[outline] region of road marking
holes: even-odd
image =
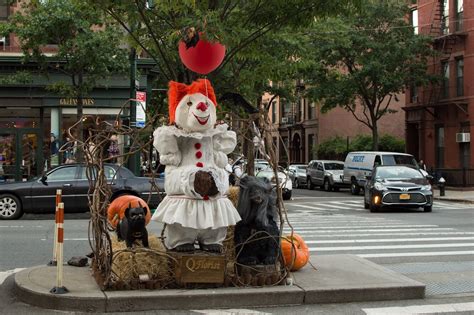
[[[326,209],[319,207],[312,206],[308,206],[300,204],[292,204],[292,206],[303,208],[306,208],[314,210],[318,210],[331,211],[335,211],[332,209]]]
[[[22,270],[27,269],[25,268],[15,268],[15,269],[2,272],[0,272],[0,285],[2,285],[5,280],[11,275]]]
[[[396,249],[403,249],[426,248],[430,248],[465,247],[474,247],[474,243],[450,243],[446,244],[427,244],[405,245],[392,245],[370,246],[352,246],[330,247],[310,247],[309,250],[312,251],[319,251],[317,252],[326,251],[346,251],[363,250]]]
[[[313,224],[312,226],[306,227],[301,227],[300,231],[301,230],[306,230],[310,231],[314,230],[318,230],[325,229],[323,230],[334,229],[343,229],[352,228],[355,230],[365,228],[381,228],[385,227],[392,228],[403,228],[422,227],[426,228],[431,227],[438,227],[438,225],[408,225],[398,224],[390,225],[386,224],[382,225],[359,225],[353,226],[355,225],[333,226],[328,227],[326,226],[317,226]]]
[[[0,225],[0,228],[26,228],[24,227],[31,228],[41,228],[44,226],[32,226],[16,225]]]
[[[304,242],[307,244],[318,244],[335,243],[333,244],[340,243],[373,243],[396,242],[417,242],[434,241],[438,241],[457,240],[455,241],[464,240],[474,240],[474,237],[437,237],[433,238],[409,238],[387,239],[362,239],[340,240],[314,240],[316,241],[308,240]]]
[[[329,233],[320,235],[314,236],[306,232],[300,232],[296,227],[293,232],[300,234],[308,234],[305,238],[313,238],[318,237],[316,238],[339,237],[358,237],[381,236],[399,236],[416,235],[420,235],[424,236],[429,235],[473,235],[474,232],[437,232],[415,233],[361,233],[351,234],[347,233],[343,234],[335,234]],[[336,231],[339,232],[341,231]]]
[[[452,228],[409,228],[405,229],[368,229],[356,230],[352,229],[344,230],[337,230],[333,232],[337,232],[366,232],[386,232],[386,233],[407,231],[421,231],[419,230],[426,231],[448,231],[455,230]],[[327,233],[332,231],[328,231],[326,230],[324,231],[307,231],[309,232],[302,231],[302,233]],[[295,231],[295,226],[294,229]]]
[[[474,251],[448,251],[444,252],[425,252],[391,253],[369,254],[358,254],[356,255],[362,258],[373,258],[396,257],[409,257],[432,256],[443,256],[466,255],[474,255]]]
[[[244,309],[223,309],[219,310],[208,309],[204,310],[192,310],[192,312],[215,315],[251,315],[271,315],[271,313],[262,312],[254,310]]]
[[[64,241],[84,241],[89,240],[88,238],[64,238]],[[51,239],[42,238],[41,241],[51,241]]]
[[[465,303],[456,303],[444,304],[422,305],[416,305],[397,307],[366,308],[361,309],[368,315],[397,315],[420,314],[433,314],[457,312],[465,312],[474,310],[474,302],[469,302]]]

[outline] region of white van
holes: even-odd
[[[412,155],[404,153],[390,152],[366,151],[359,152],[350,152],[346,157],[344,165],[343,180],[344,184],[350,184],[350,190],[353,195],[357,195],[360,193],[360,189],[364,187],[366,180],[366,176],[370,176],[375,165],[405,165],[412,166],[418,169],[418,165],[415,159]]]

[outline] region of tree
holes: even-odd
[[[26,60],[32,60],[37,62],[46,74],[58,71],[68,77],[71,82],[57,81],[47,88],[66,97],[77,98],[77,119],[81,122],[83,113],[83,100],[101,80],[105,79],[113,74],[124,73],[128,65],[126,52],[120,48],[121,34],[113,23],[108,22],[101,13],[80,0],[50,0],[27,2],[20,11],[10,17],[8,31],[15,33],[18,37]],[[51,58],[45,52],[46,45],[56,45]],[[79,127],[78,139],[82,141],[82,122]],[[78,160],[82,161],[82,152],[79,152]]]
[[[274,92],[276,87],[268,85],[269,81],[280,82],[296,79],[298,62],[297,57],[301,48],[297,35],[311,24],[315,16],[324,16],[343,12],[354,7],[354,1],[344,0],[325,1],[321,0],[314,1],[298,0],[289,1],[283,0],[261,1],[257,0],[241,1],[218,1],[214,0],[200,1],[89,0],[89,5],[103,10],[124,27],[139,51],[143,52],[155,60],[161,74],[156,84],[161,88],[166,87],[169,80],[175,80],[188,83],[199,76],[186,69],[179,59],[177,46],[181,37],[180,32],[187,27],[195,27],[206,38],[211,41],[218,41],[226,45],[226,55],[220,67],[208,75],[219,95],[229,92],[237,93],[258,104],[264,91]],[[290,94],[293,86],[280,84],[277,91]],[[284,85],[289,90],[283,90]]]
[[[378,129],[378,120],[385,115],[395,112],[391,107],[393,99],[409,85],[425,85],[431,78],[426,73],[427,58],[432,54],[429,38],[415,34],[408,20],[409,8],[406,2],[394,0],[380,1],[364,1],[361,9],[350,15],[333,18],[317,19],[309,35],[315,43],[308,52],[315,61],[314,67],[306,74],[308,86],[307,96],[322,103],[322,112],[328,111],[337,106],[341,106],[354,115],[355,119],[367,126],[372,132],[373,143],[372,149],[377,150],[379,146]],[[357,110],[360,105],[361,110]]]

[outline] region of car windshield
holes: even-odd
[[[377,168],[376,175],[376,179],[404,179],[423,178],[423,176],[418,170],[407,167],[379,167],[381,168]]]
[[[342,163],[324,163],[325,169],[326,170],[343,170],[344,168],[344,164]]]
[[[413,156],[407,155],[382,155],[383,165],[412,165],[416,167],[418,166]]]
[[[301,166],[297,166],[298,171],[299,170],[303,170],[303,171],[307,169],[307,166],[303,165]]]

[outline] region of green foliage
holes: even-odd
[[[303,47],[309,42],[305,33],[316,15],[320,17],[332,14],[341,14],[356,7],[360,1],[340,0],[327,1],[321,0],[308,1],[304,0],[273,0],[264,2],[259,0],[237,1],[218,1],[214,0],[204,1],[181,0],[173,1],[154,1],[151,7],[144,1],[116,0],[87,0],[89,5],[102,10],[123,26],[130,36],[130,44],[136,46],[138,50],[146,52],[157,64],[160,75],[157,83],[158,87],[166,87],[169,79],[188,83],[199,76],[195,73],[187,70],[179,59],[177,45],[181,38],[180,31],[184,28],[194,26],[209,41],[218,41],[226,45],[226,55],[220,67],[208,75],[218,95],[228,92],[240,94],[252,104],[260,102],[262,92],[266,91],[287,97],[295,96],[294,80],[300,76],[301,69],[306,61],[300,58],[304,52]],[[278,86],[269,86],[269,81],[282,83]]]
[[[378,148],[378,136],[377,121],[385,115],[394,112],[390,107],[396,94],[403,92],[407,86],[427,84],[432,78],[426,74],[427,59],[432,53],[429,38],[415,34],[407,18],[410,9],[406,2],[395,0],[386,1],[364,1],[361,9],[350,15],[317,19],[309,33],[314,45],[308,49],[308,56],[315,61],[305,74],[307,82],[311,87],[307,90],[307,96],[322,103],[322,112],[340,106],[352,113],[355,119],[372,129],[373,149]],[[355,111],[360,105],[362,110]]]
[[[318,159],[327,159],[344,160],[348,152],[353,151],[372,151],[372,137],[369,135],[359,135],[350,141],[348,149],[347,146],[347,139],[340,136],[336,136],[320,143],[315,149]],[[379,151],[396,152],[405,152],[405,141],[388,134],[380,136]]]
[[[320,144],[315,148],[318,159],[340,160],[344,159],[347,153],[347,140],[339,136],[335,136],[335,137],[328,139]]]
[[[65,74],[70,78],[70,82],[60,82],[48,88],[64,96],[74,97],[78,98],[88,94],[98,83],[102,79],[109,77],[113,73],[124,72],[127,68],[127,56],[125,50],[119,48],[121,34],[116,26],[112,23],[108,23],[101,12],[93,9],[83,1],[77,0],[50,0],[46,1],[31,1],[23,5],[22,9],[10,17],[9,22],[4,28],[18,36],[26,61],[37,61],[43,71],[48,72],[59,72]],[[52,55],[47,53],[48,47],[51,52],[51,45],[53,45]]]

